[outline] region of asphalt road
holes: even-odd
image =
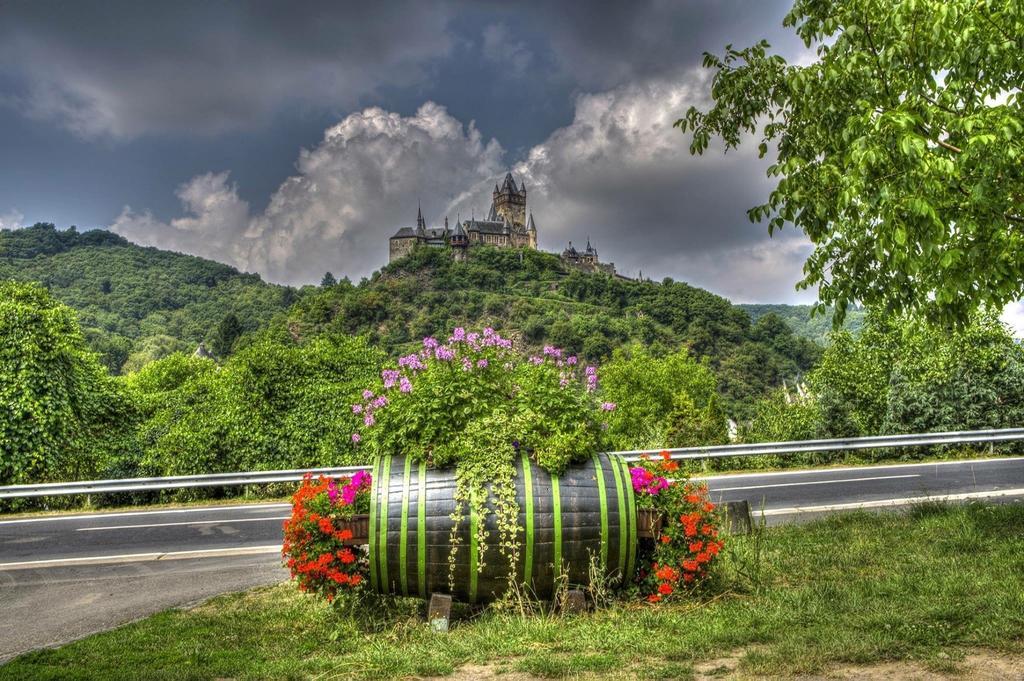
[[[173,607],[188,606],[220,593],[273,583],[288,578],[280,563],[281,523],[289,511],[286,504],[257,504],[253,505],[53,516],[0,520],[0,661],[32,649],[63,643]],[[1024,458],[726,475],[706,478],[715,500],[748,500],[756,516],[762,514],[768,523],[788,522],[821,514],[861,508],[882,509],[903,506],[925,499],[1008,501],[1024,501]]]

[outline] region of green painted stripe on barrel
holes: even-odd
[[[421,597],[426,599],[426,530],[425,498],[426,488],[426,461],[421,461],[419,465],[419,481],[417,503],[417,539],[419,592]]]
[[[405,461],[402,494],[402,503],[400,529],[399,564],[400,564],[400,580],[401,590],[403,595],[408,595],[407,566],[408,522],[410,479],[411,467],[412,461],[411,457],[406,457]]]
[[[469,561],[470,583],[469,591],[470,603],[475,603],[477,599],[478,575],[478,542],[477,533],[478,515],[475,503],[475,494],[471,493],[470,506],[470,523],[469,528],[470,534]]]
[[[626,516],[629,529],[630,541],[629,539],[628,559],[626,571],[627,578],[631,578],[634,570],[637,545],[637,537],[638,533],[637,524],[638,519],[635,501],[635,496],[631,481],[629,465],[624,459],[620,459],[626,482],[627,480],[626,488],[628,511]]]
[[[524,478],[524,487],[526,514],[525,547],[525,558],[523,583],[528,586],[532,583],[534,550],[534,509],[532,475],[529,457],[524,448],[522,455],[522,467]]]
[[[617,564],[617,568],[622,574],[622,580],[627,579],[626,568],[627,535],[624,525],[626,522],[626,504],[623,486],[622,472],[613,459],[610,463],[616,487],[617,499],[618,530],[619,546],[619,559]],[[627,481],[627,486],[631,484]]]
[[[379,514],[381,520],[380,524],[379,553],[381,593],[390,593],[391,589],[388,580],[387,553],[387,536],[390,504],[389,490],[391,457],[383,457],[381,477],[383,484],[381,491],[381,498],[383,506]]]
[[[598,485],[600,508],[601,536],[601,563],[602,570],[606,570],[608,561],[609,539],[609,528],[608,507],[606,495],[606,487],[604,477],[604,472],[599,457],[595,454],[593,458],[595,469],[596,478]]]
[[[379,586],[377,563],[376,540],[377,529],[376,520],[377,522],[381,480],[380,482],[379,469],[381,462],[379,458],[373,465],[371,479],[372,491],[369,518],[369,539],[370,569],[371,585],[375,591]]]
[[[562,567],[562,526],[560,492],[559,481],[558,476],[552,476],[551,481],[553,512],[554,555],[554,573],[556,580],[560,574]]]

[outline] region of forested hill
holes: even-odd
[[[529,348],[552,344],[596,362],[607,357],[617,347],[637,342],[649,347],[655,355],[687,345],[695,356],[708,358],[719,378],[723,404],[729,414],[744,415],[756,397],[809,369],[819,358],[820,347],[796,335],[779,316],[766,315],[753,324],[748,313],[716,294],[668,279],[660,283],[630,281],[577,271],[565,272],[557,256],[537,251],[520,252],[481,247],[473,250],[467,262],[454,262],[446,251],[425,249],[390,264],[358,286],[344,282],[301,298],[269,331],[282,340],[301,342],[323,334],[365,334],[391,355],[418,347],[421,339],[427,335],[447,336],[456,325],[477,328],[492,326]]]
[[[240,333],[260,328],[295,299],[295,290],[266,283],[256,274],[245,274],[227,265],[192,256],[132,244],[124,238],[107,231],[58,230],[51,224],[40,223],[25,229],[0,231],[0,279],[41,282],[55,297],[78,311],[80,323],[90,346],[101,354],[102,361],[114,372],[134,368],[176,350],[191,352],[201,340],[223,352]]]
[[[737,306],[746,311],[754,322],[768,314],[774,314],[786,321],[796,334],[822,344],[826,343],[829,335],[832,331],[832,309],[828,308],[820,314],[811,316],[812,305],[762,304],[741,304]],[[855,334],[859,332],[864,323],[865,310],[857,308],[847,309],[843,328]]]

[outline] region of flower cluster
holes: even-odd
[[[638,505],[659,511],[664,521],[650,558],[651,569],[640,576],[649,590],[648,601],[656,604],[682,589],[693,587],[708,574],[711,565],[724,545],[719,536],[719,520],[705,484],[696,484],[682,478],[669,482],[666,476],[678,472],[678,464],[670,459],[668,452],[662,452],[659,460],[655,461],[646,456],[639,466],[630,470],[634,486],[640,496]]]
[[[597,367],[586,366],[581,376],[579,358],[551,345],[544,346],[541,355],[532,356],[524,363],[512,350],[512,342],[488,326],[480,334],[457,326],[444,343],[432,336],[424,338],[420,351],[400,357],[395,368],[384,368],[381,373],[381,390],[379,394],[370,389],[363,390],[361,402],[351,405],[352,412],[362,417],[362,429],[349,435],[353,443],[369,445],[367,429],[376,427],[383,409],[400,397],[405,398],[417,386],[427,382],[432,368],[445,373],[444,379],[449,389],[461,391],[461,395],[473,394],[488,399],[504,394],[524,395],[531,390],[524,382],[536,384],[537,378],[527,378],[517,372],[519,367],[525,365],[540,371],[552,371],[558,378],[558,386],[563,390],[582,385],[589,394],[597,389]],[[617,407],[612,401],[599,404],[600,411],[611,412]],[[457,369],[465,376],[462,380],[448,372]],[[475,411],[462,400],[463,411]],[[429,394],[432,399],[438,397],[435,390]],[[428,392],[434,389],[427,384]]]
[[[292,499],[292,515],[284,522],[283,560],[302,591],[314,593],[323,597],[329,602],[333,602],[341,590],[351,592],[358,589],[368,575],[368,560],[361,548],[350,546],[355,536],[350,525],[354,515],[368,511],[371,475],[361,470],[350,478],[333,479],[322,476],[315,479],[308,473]]]

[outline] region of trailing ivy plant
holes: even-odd
[[[399,358],[397,367],[383,369],[379,386],[363,391],[363,400],[350,408],[362,418],[363,427],[350,435],[353,442],[373,457],[401,454],[435,467],[455,467],[456,482],[449,579],[453,578],[460,526],[473,511],[482,519],[495,515],[499,550],[509,565],[517,564],[519,545],[514,481],[516,466],[523,450],[550,474],[561,474],[569,464],[585,460],[604,445],[605,416],[615,405],[596,401],[597,367],[583,365],[577,358],[549,345],[538,355],[526,357],[513,350],[513,344],[488,327],[480,334],[457,327],[444,344],[431,336],[424,339],[421,351]],[[478,570],[484,570],[488,522],[476,523],[476,541],[480,549]]]

